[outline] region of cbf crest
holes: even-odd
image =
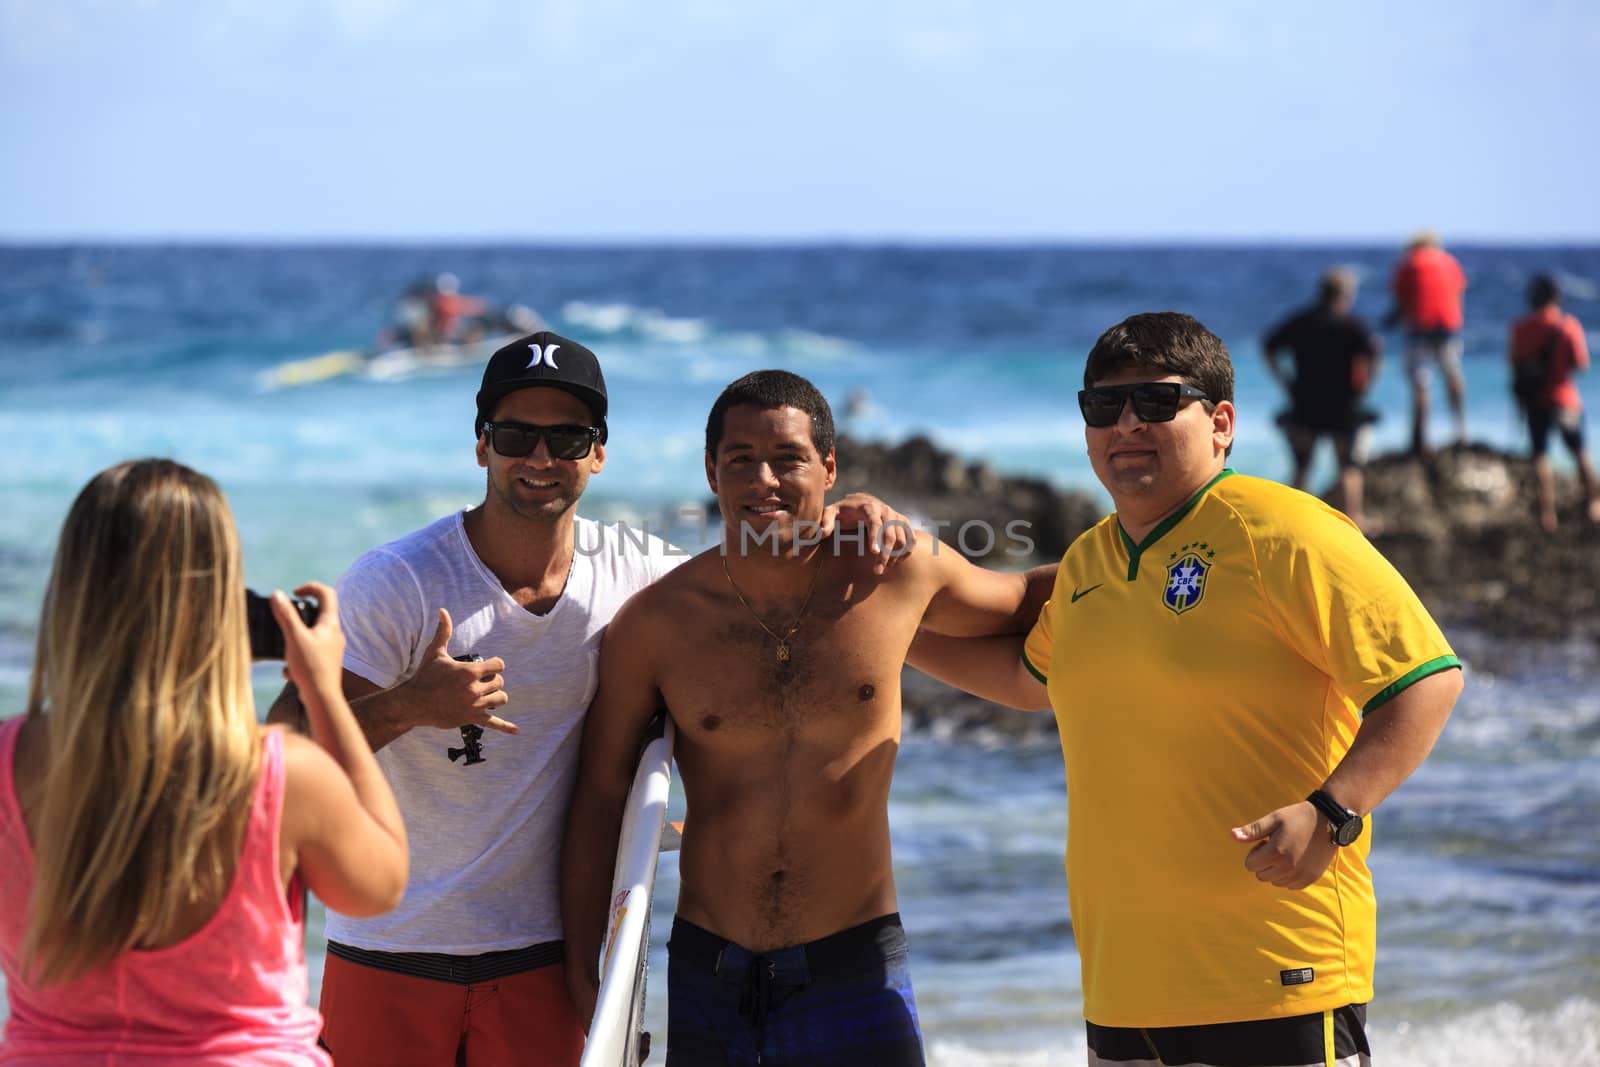
[[[1208,575],[1215,553],[1205,542],[1184,545],[1169,556],[1163,602],[1173,612],[1180,615],[1198,606],[1204,596]]]

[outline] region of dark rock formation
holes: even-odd
[[[1019,567],[1035,562],[1059,559],[1073,539],[1104,516],[1103,508],[1085,493],[1057,490],[1045,479],[1001,476],[986,462],[968,463],[919,436],[893,446],[840,437],[836,445],[840,471],[836,495],[862,490],[879,495],[908,516],[939,522],[940,537],[972,559],[998,567]],[[1023,537],[1034,544],[1030,555],[1021,551]]]
[[[1600,530],[1582,518],[1575,479],[1558,475],[1558,498],[1563,523],[1553,535],[1543,532],[1536,521],[1533,472],[1529,460],[1471,443],[1420,457],[1388,454],[1370,463],[1366,478],[1366,510],[1374,520],[1371,541],[1411,583],[1442,623],[1464,623],[1490,634],[1512,638],[1545,640],[1573,637],[1600,642]]]

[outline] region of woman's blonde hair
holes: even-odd
[[[132,948],[165,944],[196,902],[224,899],[253,797],[261,750],[252,692],[241,557],[231,514],[219,488],[209,478],[169,459],[125,461],[98,474],[78,495],[64,523],[43,606],[26,714],[43,722],[45,776],[32,821],[36,869],[24,955],[31,981],[68,981]]]

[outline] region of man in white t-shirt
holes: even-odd
[[[328,957],[322,986],[323,1042],[342,1066],[403,1063],[496,1067],[536,1057],[541,1064],[577,1064],[584,1030],[566,989],[558,882],[563,822],[576,774],[581,723],[596,686],[601,632],[624,601],[685,558],[660,539],[577,517],[575,505],[606,459],[607,391],[598,361],[587,347],[544,331],[507,345],[490,357],[477,398],[477,462],[488,471],[485,501],[362,555],[338,582],[346,640],[345,689],[405,816],[411,848],[411,875],[402,905],[382,917],[359,920],[328,912]],[[874,527],[895,516],[869,497],[846,500],[849,515]],[[299,706],[287,688],[269,718],[292,722]]]

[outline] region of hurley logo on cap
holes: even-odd
[[[559,370],[554,358],[554,354],[561,346],[558,342],[542,346],[537,343],[532,343],[527,346],[533,353],[533,357],[524,369],[531,369],[543,364],[553,370]]]
[[[582,344],[549,331],[541,331],[508,343],[494,352],[485,368],[481,387],[477,395],[477,412],[474,433],[480,432],[483,423],[493,418],[495,406],[506,394],[525,388],[544,387],[563,390],[581,399],[590,409],[593,424],[600,429],[600,443],[606,442],[607,393],[603,375],[594,353]]]

